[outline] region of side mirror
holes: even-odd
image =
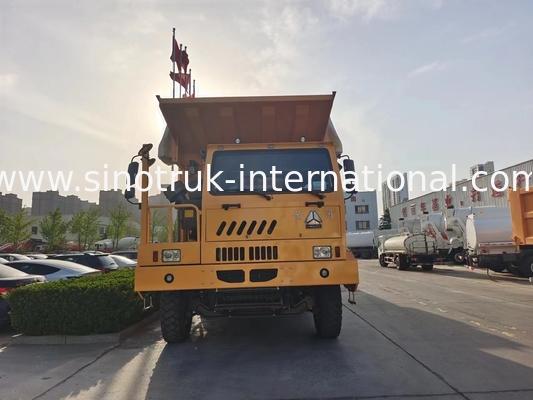
[[[355,174],[355,163],[353,160],[345,158],[343,161],[343,170],[346,172],[354,172]]]
[[[128,167],[129,182],[128,182],[130,186],[134,185],[135,184],[135,180],[138,173],[139,167],[139,163],[137,162],[131,162]]]
[[[125,191],[124,195],[126,199],[126,200],[130,200],[134,198],[135,198],[135,189],[134,187],[130,187]]]
[[[342,168],[345,178],[347,178],[351,176],[355,177],[355,163],[353,160],[345,158],[343,161],[343,168]],[[350,195],[357,194],[356,187],[356,183],[346,182],[345,186],[347,190],[347,193],[352,194]]]

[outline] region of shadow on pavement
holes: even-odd
[[[75,357],[95,358],[85,362],[86,367],[48,392],[41,399],[83,398],[88,399],[288,399],[347,398],[398,396],[405,398],[429,396],[433,399],[478,398],[525,398],[532,397],[533,383],[533,350],[530,345],[472,325],[414,307],[397,305],[361,291],[357,296],[358,304],[343,308],[343,331],[337,340],[321,340],[316,337],[311,314],[290,318],[215,320],[204,321],[196,319],[191,339],[181,344],[166,344],[161,338],[159,328],[155,325],[142,331],[118,347],[106,353],[102,349],[84,350],[79,347],[51,346],[46,350],[31,350],[10,346],[0,353],[0,371],[6,360],[11,363],[0,379],[13,379],[9,372],[32,365],[25,380],[47,378],[55,380],[59,369],[69,368],[76,372]],[[22,352],[46,352],[48,364],[38,371],[31,363],[29,353],[21,360],[30,364],[17,364]],[[2,398],[29,398],[29,396],[15,396],[3,388]]]

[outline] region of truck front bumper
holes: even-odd
[[[135,291],[142,292],[185,290],[198,290],[279,287],[336,285],[344,285],[348,290],[355,291],[359,282],[358,262],[354,258],[342,261],[332,260],[305,262],[253,263],[218,264],[196,265],[140,266],[135,267]]]

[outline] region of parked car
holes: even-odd
[[[107,254],[75,253],[71,254],[64,254],[56,255],[50,258],[49,259],[70,261],[76,263],[87,266],[91,268],[97,269],[105,273],[113,271],[118,269],[116,262]]]
[[[47,255],[38,253],[40,254],[26,254],[26,256],[32,259],[47,259],[48,257]]]
[[[110,257],[112,257],[114,261],[115,261],[119,268],[128,267],[132,268],[136,266],[137,262],[136,261],[121,255],[114,254],[110,254]]]
[[[61,260],[32,260],[28,261],[24,260],[16,261],[5,264],[20,271],[29,274],[41,275],[46,277],[47,281],[56,281],[62,279],[77,278],[75,277],[88,276],[101,275],[102,271],[69,261]]]
[[[136,250],[120,250],[118,251],[112,252],[111,255],[119,255],[128,258],[132,260],[137,261],[138,251]]]
[[[9,261],[4,258],[0,257],[0,264],[4,264],[8,262]]]
[[[1,257],[9,261],[24,260],[29,260],[32,259],[27,256],[19,254],[9,253],[8,253],[0,255],[3,256]]]
[[[0,294],[5,293],[18,287],[30,284],[47,282],[45,276],[34,275],[30,275],[8,266],[4,264],[0,264]],[[9,313],[10,309],[9,304],[6,299],[0,296],[0,323],[5,323],[10,321]]]

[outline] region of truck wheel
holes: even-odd
[[[192,313],[188,308],[187,298],[181,292],[166,292],[162,294],[160,302],[160,320],[162,335],[164,340],[169,343],[177,343],[186,341],[189,338],[192,324]]]
[[[522,276],[518,267],[515,263],[511,262],[506,262],[506,267],[507,271],[508,271],[514,275],[519,277],[523,277]]]
[[[398,270],[408,270],[409,268],[409,264],[405,255],[399,255],[396,259],[396,265]]]
[[[318,288],[316,302],[316,306],[313,312],[314,316],[314,322],[317,335],[322,338],[332,339],[338,337],[341,331],[342,321],[342,303],[341,290],[340,286],[326,286]]]
[[[384,255],[382,254],[379,258],[379,260],[380,266],[385,268],[388,267],[388,262],[387,264],[384,260]]]
[[[432,271],[434,266],[432,265],[422,265],[422,269],[425,271]]]
[[[371,253],[368,251],[363,251],[361,255],[363,259],[367,259],[371,258]]]
[[[488,269],[490,269],[492,271],[500,273],[503,272],[506,268],[505,264],[504,264],[492,263],[494,264],[489,264]]]
[[[529,256],[524,257],[519,264],[518,268],[521,275],[527,278],[533,277],[533,255],[529,255]]]
[[[456,252],[452,253],[452,260],[455,265],[463,265],[465,264],[465,260],[462,254],[462,251],[460,250],[458,251],[454,251]]]

